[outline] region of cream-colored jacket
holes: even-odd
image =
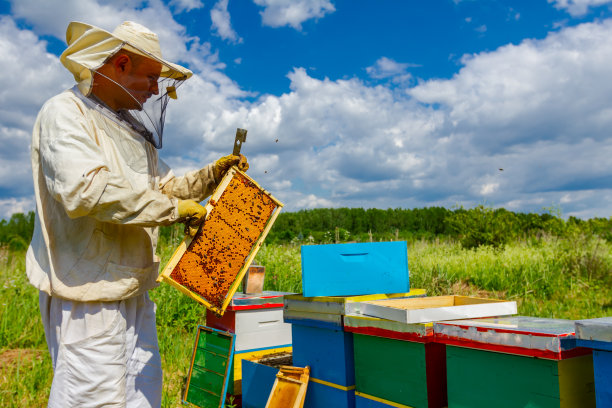
[[[34,235],[26,256],[26,271],[31,284],[50,295],[78,301],[107,301],[125,299],[139,294],[155,286],[159,263],[156,255],[157,227],[175,222],[178,218],[177,207],[178,199],[191,199],[200,201],[211,194],[216,185],[212,165],[176,178],[169,168],[158,156],[155,148],[127,126],[114,119],[107,109],[84,97],[76,87],[60,94],[47,101],[41,110],[34,126],[31,150],[36,206]]]

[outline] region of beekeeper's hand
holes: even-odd
[[[236,165],[240,171],[247,171],[249,167],[246,157],[241,154],[239,155],[230,155],[222,157],[214,163],[214,176],[216,181],[219,182],[232,165]]]
[[[192,200],[179,200],[178,205],[178,211],[179,221],[185,223],[185,233],[191,237],[194,237],[200,226],[205,220],[207,213],[206,208]]]

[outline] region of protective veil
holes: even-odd
[[[81,22],[71,22],[68,28],[66,36],[68,47],[60,57],[61,62],[72,72],[83,95],[94,97],[92,93],[95,72],[101,75],[98,70],[107,60],[121,50],[125,50],[153,60],[161,64],[161,71],[156,88],[158,93],[150,95],[143,103],[133,96],[134,90],[126,88],[111,80],[135,101],[137,106],[133,109],[114,112],[118,119],[128,124],[158,149],[162,147],[163,132],[166,109],[169,98],[177,99],[176,89],[192,75],[191,71],[163,59],[157,35],[145,27],[133,22],[125,22],[119,26],[111,33],[96,27]]]

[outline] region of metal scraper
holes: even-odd
[[[243,129],[237,128],[236,133],[234,145],[232,154],[235,155],[239,155],[241,150],[242,143],[246,142],[247,129]]]

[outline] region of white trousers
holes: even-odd
[[[48,408],[60,408],[77,407],[81,408],[108,407],[135,408],[161,407],[162,374],[155,322],[155,306],[146,293],[126,300],[107,302],[81,302],[59,299],[40,291],[40,309],[48,346],[53,365],[54,375],[48,404]]]

